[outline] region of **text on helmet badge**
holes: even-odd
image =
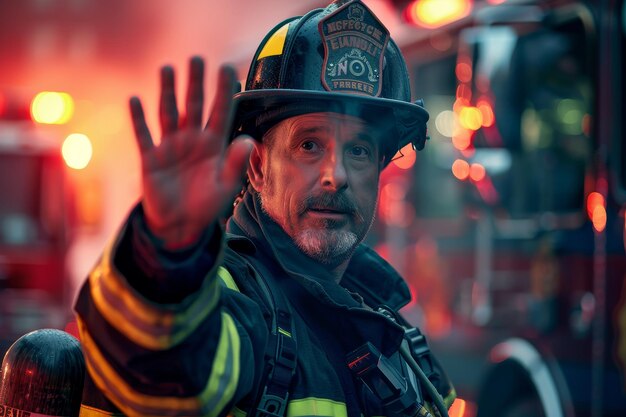
[[[325,53],[321,76],[323,87],[329,91],[360,94],[374,96],[379,96],[382,88],[382,76],[384,53],[390,37],[389,32],[369,9],[359,1],[353,1],[345,4],[327,16],[320,20],[318,28],[324,44]]]

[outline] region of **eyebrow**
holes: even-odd
[[[317,126],[303,127],[297,127],[297,126],[293,128],[293,133],[302,134],[306,134],[324,132],[324,133],[332,131],[328,126],[323,126],[315,125]],[[369,142],[376,143],[376,141],[372,135],[364,131],[356,134],[353,138],[363,140]]]
[[[320,125],[305,127],[301,127],[301,125],[296,125],[292,127],[292,134],[307,134],[323,132],[328,132],[331,130],[326,126],[318,126]]]
[[[329,133],[332,129],[328,126],[316,124],[312,125],[305,125],[298,123],[291,126],[291,132],[290,136],[295,137],[301,135],[313,134],[320,133]],[[351,140],[361,140],[366,142],[373,146],[378,146],[380,141],[376,139],[376,135],[372,133],[365,131],[361,131],[354,136]]]
[[[372,145],[375,145],[379,143],[379,141],[375,139],[373,135],[370,134],[365,132],[362,132],[355,135],[355,139],[366,141]]]

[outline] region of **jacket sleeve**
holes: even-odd
[[[118,236],[107,248],[79,292],[75,309],[89,377],[95,386],[116,407],[128,416],[183,416],[218,416],[227,414],[233,405],[252,390],[262,365],[255,358],[254,351],[263,350],[265,339],[258,322],[262,317],[257,305],[239,293],[237,303],[233,303],[231,291],[220,286],[217,271],[221,263],[222,232],[219,227],[206,234],[196,247],[173,253],[164,252],[142,226],[141,207],[137,207]],[[82,401],[93,416],[94,404]]]

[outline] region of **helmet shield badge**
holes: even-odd
[[[384,63],[384,52],[390,37],[389,32],[369,9],[363,4],[359,2],[345,4],[320,20],[318,27],[324,46],[324,63],[322,67],[321,81],[325,89],[333,92],[350,93],[374,96],[379,96],[382,88],[382,74]]]

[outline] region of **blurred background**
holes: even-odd
[[[413,297],[403,314],[422,329],[461,394],[453,409],[454,416],[626,416],[624,369],[626,361],[626,271],[624,214],[626,174],[625,130],[626,14],[624,1],[414,0],[364,0],[386,25],[406,56],[415,99],[423,99],[429,112],[429,142],[422,153],[404,148],[382,176],[377,220],[367,241],[407,278]],[[200,55],[208,60],[206,96],[210,97],[218,65],[233,63],[244,81],[252,54],[267,32],[284,19],[327,4],[322,1],[165,1],[25,0],[18,2],[0,1],[0,334],[0,355],[22,333],[50,326],[74,332],[70,307],[81,282],[140,195],[139,161],[126,108],[130,95],[141,96],[154,136],[158,136],[157,106],[159,66],[171,63],[176,69],[182,98],[189,56]]]

